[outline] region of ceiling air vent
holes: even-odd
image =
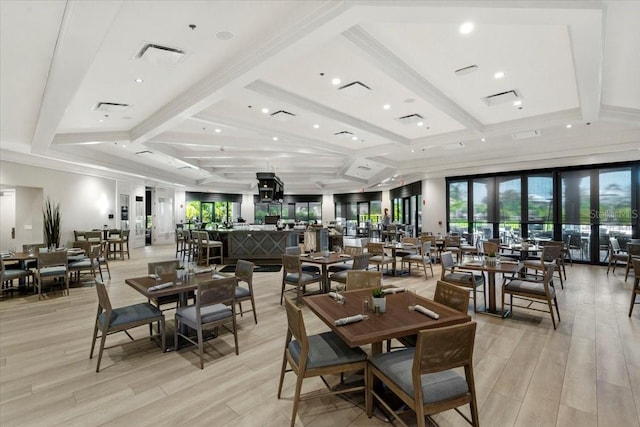
[[[446,150],[451,150],[460,149],[465,147],[465,144],[462,142],[457,142],[457,143],[445,145],[443,148]]]
[[[493,106],[499,104],[508,102],[512,102],[516,100],[521,99],[522,97],[518,89],[515,89],[495,94],[487,96],[488,97],[480,98],[489,106]]]
[[[134,154],[139,155],[149,155],[153,154],[152,152],[148,150],[144,150],[144,151],[137,152]]]
[[[350,139],[355,135],[351,132],[347,131],[342,131],[335,133],[334,136],[345,139]]]
[[[283,110],[279,110],[271,114],[270,116],[275,119],[282,122],[286,122],[295,117],[296,115],[287,111]]]
[[[461,76],[467,74],[477,71],[478,67],[477,65],[472,65],[465,67],[455,70],[454,72],[457,76]]]
[[[396,120],[403,124],[408,125],[415,125],[420,122],[424,121],[424,117],[419,114],[415,113],[416,114],[412,114],[396,118]]]
[[[179,49],[164,46],[150,43],[145,43],[134,57],[139,58],[157,65],[174,65],[180,61],[184,56],[185,52]]]
[[[541,136],[541,132],[538,130],[529,130],[525,131],[519,132],[512,134],[513,139],[516,140],[531,138]]]
[[[108,112],[123,112],[128,110],[132,107],[128,104],[115,103],[107,102],[99,102],[94,106],[93,110],[97,111]]]
[[[365,84],[359,81],[356,81],[349,83],[339,87],[338,90],[341,93],[353,97],[359,97],[364,96],[371,92],[371,88]]]

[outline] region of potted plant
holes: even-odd
[[[382,288],[375,288],[372,290],[373,304],[374,312],[379,313],[384,313],[386,310],[386,301],[385,294]]]
[[[58,247],[60,242],[60,227],[61,223],[60,208],[60,203],[54,204],[48,197],[43,208],[43,218],[47,247]]]
[[[497,259],[496,253],[494,252],[489,252],[488,255],[487,261],[487,265],[494,266],[492,265],[496,265]]]

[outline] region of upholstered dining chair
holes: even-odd
[[[296,374],[296,381],[290,426],[295,427],[299,401],[324,397],[328,395],[350,393],[363,390],[367,395],[367,354],[358,347],[354,348],[348,347],[335,333],[330,331],[314,335],[307,335],[303,317],[302,310],[293,303],[287,299],[285,303],[288,327],[285,343],[277,397],[281,399],[285,373],[292,372]],[[301,391],[304,378],[333,375],[340,375],[364,369],[365,375],[365,384],[361,386],[347,387],[336,390],[318,390],[302,394]],[[288,364],[291,369],[286,369]]]
[[[179,266],[179,260],[175,260],[161,261],[148,263],[148,274],[158,274],[157,271],[161,271],[160,275],[176,272]],[[179,295],[169,295],[167,296],[162,296],[149,299],[155,306],[163,311],[169,310],[178,307],[179,303]],[[167,308],[163,308],[161,307],[170,304],[174,306]],[[194,297],[191,293],[190,297]]]
[[[553,265],[554,271],[558,271],[558,276],[560,280],[561,286],[564,289],[562,271],[560,261],[563,256],[563,250],[562,246],[552,245],[543,246],[541,255],[539,260],[524,260],[524,266],[526,270],[533,269],[536,273],[536,278],[539,271],[544,274],[548,266]]]
[[[107,335],[123,331],[133,342],[134,338],[126,330],[139,326],[159,322],[160,328],[161,348],[164,353],[166,347],[165,328],[165,318],[161,311],[156,307],[148,303],[142,303],[116,308],[112,307],[105,285],[102,281],[96,280],[95,283],[98,296],[98,308],[95,323],[93,337],[90,354],[90,360],[93,356],[94,350],[99,330],[101,334],[96,372],[99,371]]]
[[[369,253],[362,253],[354,256],[353,261],[349,269],[338,271],[330,275],[329,278],[330,282],[337,282],[346,285],[348,272],[353,271],[359,271],[368,269],[369,263]]]
[[[66,251],[54,251],[52,252],[41,252],[37,254],[37,267],[35,271],[35,287],[37,287],[39,299],[41,299],[45,282],[50,280],[50,285],[61,285],[63,290],[63,294],[69,295],[69,278],[68,259]]]
[[[385,253],[384,247],[384,243],[374,242],[367,242],[367,251],[369,254],[369,263],[375,265],[379,271],[380,268],[393,263],[393,258]]]
[[[474,426],[479,426],[478,412],[473,369],[473,354],[476,325],[475,321],[451,326],[419,331],[416,346],[392,352],[381,353],[372,357],[369,364],[366,403],[366,413],[370,419],[373,414],[373,400],[378,401],[401,425],[408,426],[395,412],[385,400],[384,396],[373,386],[375,379],[379,380],[416,413],[417,426],[424,427],[426,416],[454,408],[467,422]],[[470,404],[471,419],[462,413],[457,407]],[[464,368],[464,376],[459,375],[455,368]]]
[[[613,267],[613,275],[615,272],[616,266],[620,263],[626,267],[628,256],[627,252],[622,250],[620,246],[619,242],[617,238],[609,238],[609,249],[607,271],[608,275],[612,265]]]
[[[640,259],[633,259],[634,277],[634,282],[631,293],[631,297],[629,313],[629,317],[631,317],[634,306],[636,303],[636,296],[640,294]]]
[[[102,266],[105,266],[108,274],[109,279],[111,279],[110,271],[109,267],[108,258],[109,242],[103,240],[100,244],[100,250],[98,258],[98,263],[99,273],[102,281],[103,279]]]
[[[352,265],[353,261],[346,261],[340,264],[335,264],[328,267],[328,272],[333,273],[344,271],[352,269]],[[352,257],[363,254],[364,252],[364,248],[359,246],[351,246],[349,245],[344,247],[343,253]]]
[[[292,255],[282,254],[283,271],[282,284],[280,304],[282,305],[286,286],[293,286],[296,293],[296,303],[300,304],[302,295],[305,291],[308,284],[318,283],[320,290],[323,287],[321,274],[305,272],[302,269],[302,265],[300,257],[297,255]]]
[[[95,281],[96,275],[96,269],[99,269],[99,263],[98,258],[100,254],[100,244],[93,245],[89,242],[87,242],[89,248],[87,252],[85,249],[85,256],[78,260],[68,263],[68,267],[70,275],[76,275],[76,283],[79,284],[81,274],[90,274]]]
[[[417,267],[421,267],[424,271],[425,279],[428,279],[427,272],[427,266],[429,266],[433,278],[434,275],[431,254],[431,242],[424,242],[421,246],[419,253],[411,254],[406,255],[402,257],[402,268],[404,268],[404,264],[407,263],[409,270],[409,274],[411,274],[411,265],[415,263]]]
[[[238,260],[236,265],[235,276],[238,280],[238,285],[235,290],[235,294],[236,302],[240,311],[240,315],[243,316],[242,302],[250,300],[254,319],[254,320],[257,325],[257,315],[253,289],[253,276],[255,264],[246,260]],[[247,287],[241,286],[241,282],[247,283]]]
[[[477,312],[477,288],[482,286],[484,300],[487,302],[484,276],[480,274],[474,274],[474,272],[457,270],[451,252],[443,252],[441,255],[441,260],[442,268],[440,280],[470,289],[472,293],[474,302],[474,312]]]
[[[313,265],[302,263],[302,271],[308,273],[316,274],[320,274],[321,270],[317,265]],[[285,247],[285,254],[290,255],[301,255],[302,253],[301,247],[298,245],[292,246]]]
[[[525,308],[530,310],[541,311],[550,313],[554,329],[556,329],[556,323],[553,311],[553,305],[555,307],[559,323],[560,317],[555,286],[553,283],[553,275],[555,268],[555,260],[550,263],[545,265],[545,269],[543,281],[532,281],[519,278],[515,278],[511,280],[502,287],[502,310],[504,313],[505,297],[506,293],[510,295],[510,306],[512,313],[514,305],[513,303],[514,299],[521,299],[529,302],[529,304],[524,306],[516,305],[516,307]],[[532,304],[537,302],[547,306],[549,310],[538,309]]]
[[[237,283],[237,277],[230,277],[222,279],[215,279],[198,283],[196,294],[196,304],[178,308],[175,314],[175,327],[174,342],[177,343],[180,336],[198,347],[200,362],[200,368],[203,369],[204,365],[203,357],[204,351],[203,329],[222,327],[233,334],[235,346],[235,355],[239,354],[236,319],[236,311],[235,290]],[[181,324],[196,330],[197,337],[192,337],[182,332]]]
[[[2,294],[9,290],[13,291],[13,281],[16,279],[26,279],[26,284],[28,287],[28,282],[29,278],[33,276],[33,272],[28,269],[16,269],[12,268],[7,270],[4,261],[0,256],[0,282],[2,286]]]
[[[635,267],[634,266],[633,260],[640,259],[640,243],[633,243],[629,242],[627,245],[627,259],[625,277],[625,282],[627,281],[629,274],[630,269]]]
[[[382,277],[382,272],[373,270],[370,271],[366,270],[349,270],[346,274],[346,290],[348,291],[360,289],[370,289],[382,287],[383,278]]]

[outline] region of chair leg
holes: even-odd
[[[90,359],[92,359],[96,341],[97,340],[98,326],[97,319],[95,324],[92,342],[90,353]]]
[[[638,286],[634,284],[634,289],[632,290],[631,297],[629,313],[629,317],[631,317],[635,303],[636,295],[635,288]]]
[[[558,322],[562,321],[561,320],[559,312],[559,309],[557,301],[557,297],[554,297],[554,302],[558,319]]]
[[[283,358],[282,366],[281,370],[279,383],[277,397],[279,399],[281,398],[281,394],[284,378],[284,374],[285,376],[287,362],[286,355],[286,350],[283,356]]]
[[[302,385],[303,377],[303,375],[298,374],[296,382],[295,394],[294,398],[292,414],[291,421],[291,427],[295,427],[295,424],[297,412],[299,404]]]
[[[96,372],[99,372],[99,368],[100,366],[103,353],[107,334],[103,331],[101,338],[100,346],[99,350],[98,359],[96,367]]]
[[[254,318],[255,324],[257,324],[257,318],[256,307],[253,294],[252,292],[251,297],[251,302]]]
[[[556,327],[555,316],[553,312],[553,307],[551,301],[552,300],[547,299],[547,301],[548,305],[552,320],[553,325],[555,331]]]
[[[200,368],[203,369],[203,336],[202,327],[200,324],[198,328],[197,327],[198,346],[200,361]]]

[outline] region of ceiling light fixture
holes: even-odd
[[[417,126],[419,127],[423,127],[424,125],[424,123],[422,122],[417,122]]]
[[[341,79],[337,78],[333,78],[332,80],[332,84],[335,85],[339,85],[341,83]]]
[[[485,142],[487,140],[485,138],[481,138],[481,142]]]
[[[262,108],[261,112],[265,114],[268,114],[269,113],[269,109],[267,108]]]
[[[357,136],[354,135],[354,137],[353,135],[351,139],[355,141],[358,139]]]
[[[278,137],[273,137],[273,139],[272,137],[273,141],[278,141]]]
[[[215,130],[216,133],[221,133],[221,129],[217,128]]]
[[[139,78],[135,79],[135,82],[138,83],[143,83],[144,81],[143,79]]]
[[[471,22],[465,22],[460,26],[459,31],[462,34],[467,34],[471,33],[474,29],[474,24]]]
[[[384,110],[389,110],[391,108],[390,104],[384,104],[383,107]]]
[[[499,71],[494,74],[494,79],[502,79],[505,75],[506,74],[502,71]]]
[[[318,124],[314,124],[313,127],[315,129],[317,129],[321,126]]]
[[[521,106],[522,102],[521,100],[517,100],[513,102],[513,106],[517,107],[520,106]]]
[[[567,129],[572,128],[572,125],[571,124],[567,124],[566,127]]]

